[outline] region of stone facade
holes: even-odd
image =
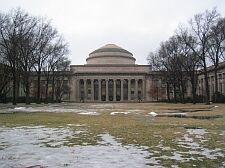
[[[135,59],[131,53],[113,44],[109,44],[105,46],[90,53],[87,59],[87,64],[83,65],[71,65],[70,69],[71,73],[70,87],[71,91],[70,101],[100,102],[102,101],[123,102],[146,101],[150,101],[152,100],[148,93],[151,83],[150,79],[151,69],[149,65],[135,65]]]
[[[223,63],[220,63],[217,71],[218,91],[219,92],[224,95],[225,95],[225,62],[221,62]],[[213,94],[214,94],[216,89],[215,88],[215,75],[214,66],[210,66],[212,67],[208,67],[208,78],[209,86],[210,96],[210,100],[212,100]],[[205,82],[204,75],[201,73],[199,73],[198,77],[198,81],[197,94],[205,96],[206,95]]]

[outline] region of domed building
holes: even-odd
[[[88,58],[86,60],[88,65],[89,64],[124,64],[128,65],[135,64],[136,59],[133,56],[133,54],[126,50],[114,44],[108,44],[90,53]]]
[[[72,72],[72,76],[70,82],[71,89],[70,98],[71,101],[99,102],[104,101],[121,102],[144,101],[151,101],[151,97],[149,97],[149,89],[151,84],[152,86],[151,67],[148,65],[139,65],[135,64],[136,59],[134,57],[132,53],[114,44],[108,44],[104,46],[91,52],[86,60],[87,64],[83,65],[71,65],[70,70]]]

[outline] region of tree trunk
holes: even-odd
[[[46,79],[45,93],[45,103],[48,103],[48,80]]]
[[[12,104],[15,105],[17,104],[17,99],[16,101],[17,97],[17,80],[16,71],[14,67],[13,72],[13,97]]]
[[[37,104],[40,104],[41,102],[41,95],[40,97],[41,91],[40,89],[41,85],[40,87],[41,83],[41,71],[42,70],[38,69],[37,76],[38,77],[37,82]]]
[[[185,100],[184,91],[185,93],[185,87],[183,82],[183,78],[181,81],[181,93],[182,99],[182,103],[186,103]]]
[[[26,84],[25,82],[26,87],[25,85],[26,89],[26,94],[25,92],[26,96],[26,104],[30,104],[29,93],[30,95],[30,90],[29,79],[26,79]]]
[[[195,77],[193,73],[191,77],[192,93],[192,103],[195,104],[196,104],[196,88]]]
[[[54,101],[55,89],[55,85],[54,82],[55,84],[55,79],[53,75],[52,82],[52,94],[51,97],[53,103]]]
[[[215,80],[214,78],[215,82],[214,80],[215,88],[214,96],[215,100],[213,101],[217,102],[218,98],[218,83],[217,70],[217,66],[215,66],[214,72]]]
[[[204,62],[204,73],[205,85],[206,97],[206,101],[205,99],[206,104],[210,104],[210,99],[209,90],[208,79],[208,75],[207,70],[206,61],[202,61]]]
[[[171,102],[170,95],[170,86],[168,81],[167,84],[167,96],[168,102]]]
[[[174,81],[173,85],[174,95],[174,103],[177,103],[177,99],[176,90],[176,85]]]

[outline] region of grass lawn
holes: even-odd
[[[72,130],[74,134],[64,137],[63,146],[71,147],[78,146],[95,146],[100,144],[102,134],[108,134],[114,137],[123,146],[132,145],[138,147],[146,147],[142,149],[148,152],[146,167],[151,167],[159,166],[170,167],[174,166],[181,167],[225,167],[225,104],[217,104],[209,105],[199,104],[195,105],[191,104],[177,104],[155,103],[134,103],[100,104],[62,103],[64,104],[36,105],[17,105],[25,107],[25,113],[23,108],[14,111],[13,106],[9,105],[0,105],[1,110],[0,119],[0,124],[1,128],[14,128],[24,126],[34,127],[37,126],[43,126],[47,128],[66,128]],[[52,145],[55,138],[44,142],[45,147],[52,148],[57,148],[57,145]],[[0,152],[5,150],[0,140]],[[157,116],[152,116],[149,112],[155,112]],[[4,112],[11,109],[13,112]],[[81,131],[74,136],[76,131]]]

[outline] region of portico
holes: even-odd
[[[81,101],[111,101],[115,102],[120,101],[142,101],[145,99],[144,94],[144,89],[145,85],[144,83],[144,79],[136,78],[83,78],[77,80],[78,88],[77,93],[78,93],[77,97],[79,97]]]
[[[149,87],[149,83],[148,76],[150,69],[150,65],[139,65],[135,64],[136,59],[133,56],[133,54],[126,50],[113,44],[108,44],[90,53],[88,58],[86,58],[87,64],[83,65],[71,65],[72,78],[71,83],[71,100],[75,101],[94,102],[128,102],[147,101],[148,97],[148,92],[146,88]]]

